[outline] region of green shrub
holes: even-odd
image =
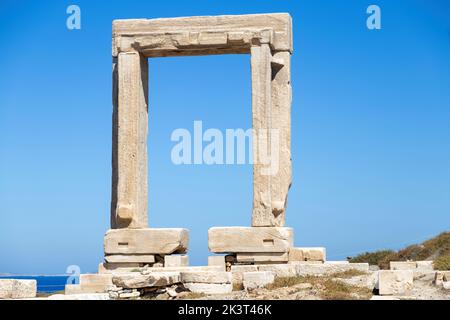
[[[450,270],[450,253],[437,258],[434,262],[434,269],[437,270]]]
[[[352,263],[368,263],[371,265],[377,265],[381,268],[386,268],[386,260],[388,265],[390,260],[396,253],[394,251],[390,250],[382,250],[371,253],[367,252],[350,259],[351,264]]]

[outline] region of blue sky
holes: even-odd
[[[294,228],[296,246],[326,246],[329,259],[340,259],[367,250],[396,248],[425,239],[450,228],[450,5],[446,0],[346,1],[328,0],[266,1],[205,0],[191,1],[23,1],[1,0],[0,8],[0,272],[23,273],[64,273],[68,265],[78,264],[83,272],[95,271],[103,256],[102,239],[109,226],[111,168],[111,21],[120,18],[145,18],[277,12],[290,12],[294,25],[292,133],[293,182],[289,197],[287,225]],[[206,166],[174,166],[170,160],[172,130],[179,128],[192,129],[194,120],[202,120],[204,128],[251,128],[251,90],[249,55],[228,55],[221,56],[151,59],[149,89],[149,224],[155,227],[185,227],[190,229],[190,259],[192,264],[207,264],[207,229],[213,226],[251,225],[252,169],[250,165]],[[366,29],[366,7],[375,3],[382,9],[382,30]],[[66,7],[75,3],[81,7],[81,30],[67,30]]]

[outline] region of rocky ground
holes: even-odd
[[[383,299],[396,300],[450,300],[450,291],[434,285],[429,278],[415,280],[413,288],[409,295],[397,296],[381,296],[369,289],[373,280],[373,273],[347,272],[326,276],[309,276],[301,277],[279,278],[272,284],[267,287],[256,289],[251,291],[247,291],[235,287],[233,292],[228,294],[212,295],[207,295],[185,291],[180,287],[175,287],[148,294],[137,299],[155,299],[159,300],[180,299],[209,300],[221,299],[228,300],[336,300],[379,300]]]

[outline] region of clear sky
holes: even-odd
[[[103,256],[103,235],[109,227],[111,168],[111,21],[120,18],[146,18],[279,12],[292,14],[294,25],[292,130],[293,183],[289,196],[286,225],[294,228],[296,246],[325,246],[330,260],[339,259],[367,250],[396,248],[425,239],[450,228],[450,2],[443,0],[393,0],[349,1],[318,0],[237,1],[233,0],[159,1],[23,1],[1,0],[0,8],[0,272],[23,273],[64,273],[68,265],[80,265],[82,273],[95,271]],[[192,129],[194,120],[202,120],[204,128],[251,128],[251,88],[249,55],[228,55],[221,56],[150,59],[149,111],[149,224],[154,227],[185,227],[190,229],[190,259],[192,264],[207,264],[207,229],[213,226],[250,226],[252,194],[252,165],[206,166],[174,166],[169,155],[174,144],[169,138],[176,128]],[[379,5],[382,13],[382,30],[368,30],[366,9],[371,4]],[[66,9],[71,3],[81,7],[81,30],[68,30]]]

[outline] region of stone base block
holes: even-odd
[[[177,272],[217,272],[224,271],[218,266],[182,266],[180,267],[154,267],[144,268],[142,272],[144,274],[149,274],[155,272],[168,272],[172,271]]]
[[[243,282],[243,274],[246,272],[254,272],[258,271],[258,266],[254,265],[232,265],[231,268],[232,279],[232,283],[235,285],[241,285]]]
[[[208,234],[209,251],[216,253],[284,253],[289,251],[289,249],[293,244],[293,232],[292,228],[280,227],[215,227],[209,229]]]
[[[230,283],[226,284],[208,283],[184,283],[185,288],[192,292],[202,293],[207,294],[224,294],[231,293],[234,286]]]
[[[232,283],[232,273],[223,271],[221,272],[193,272],[181,272],[181,282],[186,283],[213,283],[217,284],[226,283]]]
[[[356,270],[367,273],[369,272],[369,264],[365,263],[332,264],[326,264],[312,261],[314,262],[300,262],[284,264],[249,265],[235,265],[231,266],[232,279],[234,284],[242,284],[243,280],[243,274],[246,272],[253,272],[260,271],[272,272],[277,277],[286,277],[305,276],[314,275],[312,276],[330,275],[334,273],[342,272],[350,270]]]
[[[78,284],[66,284],[65,287],[64,294],[67,295],[78,294],[82,293],[81,286]]]
[[[108,274],[113,273],[123,273],[132,272],[137,269],[142,267],[145,265],[138,263],[100,263],[98,268],[98,272],[99,274],[103,274],[108,273]]]
[[[255,289],[264,287],[274,282],[275,278],[275,274],[272,272],[262,271],[258,271],[260,272],[247,272],[243,273],[243,285],[245,290],[253,290]]]
[[[287,263],[288,261],[289,255],[287,252],[267,253],[269,252],[265,253],[237,253],[236,256],[236,261],[239,263],[254,263],[258,264],[271,263]]]
[[[378,287],[380,295],[409,295],[413,287],[413,270],[380,270],[379,273]]]
[[[109,294],[107,293],[83,293],[79,294],[56,294],[52,295],[47,298],[49,300],[110,300]]]
[[[269,272],[273,273],[276,277],[293,277],[297,276],[297,266],[295,265],[283,264],[270,264],[268,265],[258,265],[258,271]]]
[[[37,284],[36,280],[30,280],[8,279],[0,279],[0,299],[22,299],[35,298],[37,291]]]
[[[435,284],[439,286],[443,284],[445,282],[450,282],[450,271],[436,271],[434,280],[434,284]]]
[[[184,253],[187,251],[189,238],[187,229],[177,228],[147,228],[143,229],[112,229],[107,232],[104,239],[104,249],[105,255],[135,255],[139,254],[144,255],[150,255],[159,254],[163,255],[177,253]]]
[[[220,266],[222,269],[222,271],[226,271],[226,265],[225,256],[209,256],[208,259],[208,266]]]
[[[155,263],[155,255],[108,255],[104,257],[106,263],[116,263],[118,264],[123,263],[147,264],[151,264]]]
[[[326,261],[326,249],[322,247],[308,248],[302,248],[294,247],[289,249],[289,261],[322,261],[322,262]]]
[[[434,270],[433,261],[418,261],[416,262],[417,266],[417,269],[425,271],[432,271]]]
[[[412,261],[390,261],[390,270],[412,270],[416,269],[417,265],[416,262]]]
[[[164,256],[164,267],[177,267],[188,266],[189,264],[189,260],[187,255],[168,255]]]
[[[69,286],[69,290],[79,291],[77,293],[102,293],[107,292],[109,288],[113,287],[112,278],[112,274],[81,274],[79,279],[79,283],[78,288],[70,287]]]

